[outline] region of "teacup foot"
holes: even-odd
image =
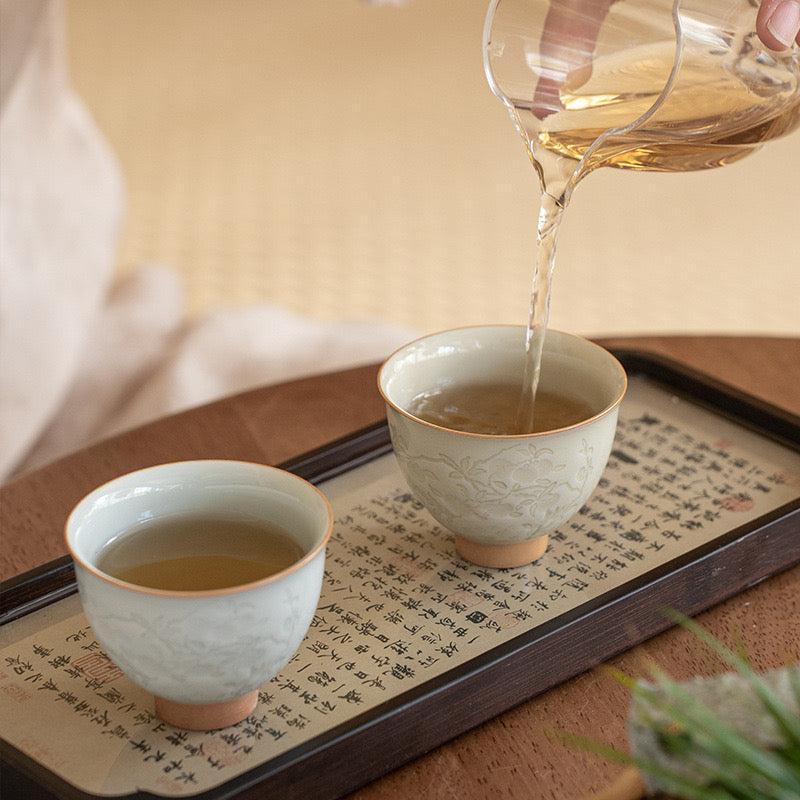
[[[544,535],[517,543],[502,545],[490,545],[473,542],[454,533],[456,549],[461,557],[477,565],[495,568],[503,568],[518,567],[533,562],[542,556],[546,552],[548,541],[548,535]]]
[[[240,697],[218,703],[206,704],[185,704],[157,697],[155,699],[155,710],[157,715],[166,722],[175,726],[189,730],[202,731],[214,730],[231,726],[245,719],[255,710],[258,700],[257,690]]]

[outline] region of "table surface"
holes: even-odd
[[[198,458],[231,458],[277,464],[383,418],[383,402],[376,388],[377,366],[367,366],[252,391],[158,421],[80,451],[0,488],[1,579],[6,579],[66,553],[62,532],[64,521],[76,501],[99,484],[131,470],[162,462]],[[579,798],[606,787],[622,768],[553,739],[547,729],[558,728],[625,748],[628,692],[600,667],[581,675],[505,713],[355,792],[349,800],[385,800],[423,796],[428,800],[485,798],[489,792],[499,798]],[[800,338],[720,337],[645,337],[601,340],[604,345],[664,354],[800,416]],[[800,658],[800,565],[773,577],[700,615],[698,621],[729,644],[741,638],[756,668],[771,669]],[[720,671],[724,666],[685,631],[673,629],[641,644],[607,663],[628,673],[641,674],[652,661],[678,679]]]

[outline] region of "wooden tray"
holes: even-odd
[[[669,627],[665,606],[693,615],[800,560],[800,419],[673,363],[632,352],[618,352],[632,383],[621,410],[617,440],[599,489],[577,516],[552,536],[550,549],[540,562],[520,570],[485,570],[458,560],[448,533],[434,524],[405,488],[394,461],[385,424],[374,426],[281,466],[318,484],[331,500],[337,519],[318,616],[292,664],[266,687],[254,723],[230,734],[191,734],[198,739],[184,740],[172,729],[158,731],[154,748],[186,747],[173,761],[205,766],[203,745],[250,736],[249,759],[214,784],[186,784],[182,795],[214,800],[236,797],[337,798],[477,725]],[[0,585],[5,665],[4,687],[30,688],[14,670],[36,661],[37,655],[20,655],[31,637],[42,643],[79,609],[71,562],[61,559]],[[88,750],[104,731],[89,730],[76,717],[45,747],[17,741],[7,725],[0,740],[4,796],[82,799],[99,796],[52,764],[58,740],[85,737]],[[252,737],[294,714],[304,732],[274,752]],[[139,748],[144,760],[145,739],[117,724],[123,751]],[[50,677],[53,686],[66,680],[65,655]],[[165,796],[151,790],[116,791],[118,797]],[[335,676],[344,675],[326,697],[320,675]],[[343,713],[341,698],[366,696]],[[157,773],[142,761],[142,783]],[[359,673],[374,685],[362,689],[352,676]]]

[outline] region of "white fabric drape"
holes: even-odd
[[[84,106],[70,87],[65,62],[62,0],[0,0],[2,69],[2,106],[0,110],[0,483],[91,442],[166,414],[245,389],[383,358],[411,335],[410,331],[381,324],[315,321],[274,306],[214,311],[198,320],[183,319],[183,290],[177,275],[166,267],[144,265],[115,281],[116,244],[124,208],[124,186],[118,165]]]

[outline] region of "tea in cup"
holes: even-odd
[[[189,461],[156,466],[125,475],[98,488],[79,503],[68,519],[65,538],[73,558],[81,601],[96,638],[119,668],[135,683],[155,695],[155,712],[166,721],[188,729],[209,730],[235,724],[250,715],[257,704],[258,689],[281,670],[298,648],[310,624],[320,596],[326,545],[332,530],[332,512],[326,498],[307,481],[282,470],[258,464],[232,461]]]
[[[433,517],[454,534],[456,550],[463,558],[483,566],[510,567],[530,563],[545,553],[549,533],[572,517],[594,491],[611,452],[620,404],[628,384],[624,369],[614,356],[599,346],[577,336],[549,330],[545,336],[533,432],[515,431],[526,356],[526,328],[501,325],[464,328],[429,335],[404,346],[383,363],[377,383],[386,402],[391,441],[401,470],[416,498],[424,504]]]

